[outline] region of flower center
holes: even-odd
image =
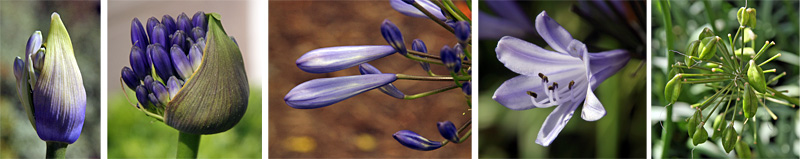
[[[561,92],[558,91],[559,85],[557,82],[550,83],[548,77],[542,73],[537,74],[542,80],[542,88],[541,92],[543,92],[547,97],[541,100],[537,100],[538,94],[532,91],[525,92],[530,96],[534,106],[539,107],[548,107],[562,104],[570,101],[573,96],[574,92],[570,92],[575,84],[574,80],[570,81],[567,88]],[[568,92],[568,96],[562,99],[559,94]]]

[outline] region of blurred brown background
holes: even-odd
[[[398,131],[406,129],[414,131],[432,140],[444,141],[436,128],[436,122],[450,120],[459,127],[471,118],[471,114],[462,94],[458,89],[413,100],[404,100],[393,98],[377,90],[372,90],[327,107],[305,110],[290,108],[283,100],[284,95],[295,86],[310,79],[355,75],[359,74],[357,67],[324,74],[315,74],[304,72],[296,67],[295,60],[305,53],[314,49],[325,47],[353,45],[387,45],[380,32],[380,25],[384,19],[389,19],[399,27],[402,32],[409,50],[412,39],[419,38],[427,44],[429,52],[438,55],[442,45],[452,45],[456,43],[454,36],[429,19],[408,17],[392,9],[388,1],[269,1],[269,17],[269,153],[270,157],[414,157],[471,158],[471,140],[458,144],[449,144],[439,149],[431,151],[418,151],[407,148],[398,143],[391,135]],[[385,73],[396,73],[416,75],[426,75],[417,62],[408,59],[398,54],[394,54],[369,63]],[[431,82],[400,80],[393,83],[406,94],[415,94],[450,85],[452,82]],[[433,70],[438,74],[448,73],[441,65],[432,65]]]

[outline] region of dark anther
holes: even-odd
[[[538,75],[540,78],[544,78],[544,74],[542,73],[538,73]]]
[[[553,85],[552,85],[556,90],[558,87],[558,83],[557,82],[553,82]]]
[[[568,88],[571,90],[573,86],[575,83],[574,81],[570,81]]]
[[[527,93],[528,95],[534,97],[532,98],[537,98],[538,95],[536,93],[529,91],[527,91]]]
[[[548,78],[549,77],[545,76],[544,75],[543,80],[545,83],[549,82]]]
[[[548,90],[554,90],[554,88],[551,84],[551,86],[548,86]]]

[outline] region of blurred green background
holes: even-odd
[[[163,15],[168,14],[174,18],[183,12],[190,16],[199,11],[207,13],[219,13],[221,17],[221,22],[227,34],[236,38],[243,56],[250,89],[250,95],[246,112],[240,122],[230,130],[221,133],[209,135],[203,135],[200,142],[198,158],[262,158],[262,131],[261,68],[256,67],[257,59],[255,50],[257,37],[251,36],[250,29],[249,2],[240,0],[230,1],[158,1],[158,5],[153,5],[153,1],[142,1],[110,0],[108,6],[109,10],[108,29],[108,93],[108,158],[171,158],[175,156],[177,149],[178,131],[161,122],[157,121],[134,108],[122,92],[120,80],[120,69],[124,66],[130,66],[129,57],[131,47],[130,34],[131,21],[136,17],[145,25],[148,18],[155,17],[160,20]],[[126,88],[125,91],[132,102],[136,101],[134,92]]]
[[[100,158],[100,152],[100,59],[100,1],[0,1],[0,54],[0,158],[44,158],[46,145],[38,136],[31,125],[17,95],[13,65],[14,58],[18,56],[24,56],[26,44],[28,39],[34,31],[40,30],[45,39],[50,30],[50,15],[54,12],[58,12],[64,23],[72,41],[75,57],[81,72],[87,97],[87,102],[84,127],[78,140],[67,148],[66,154],[68,158]]]
[[[757,36],[755,49],[761,48],[765,41],[773,41],[777,44],[772,46],[758,62],[779,53],[783,56],[761,67],[765,70],[775,68],[777,73],[766,73],[766,79],[770,79],[782,72],[786,71],[787,75],[778,80],[776,84],[768,85],[778,90],[787,90],[790,97],[796,98],[800,92],[798,73],[800,61],[798,54],[800,41],[798,37],[799,32],[798,1],[749,1],[747,7],[757,9],[757,25],[754,31]],[[671,7],[672,27],[674,42],[673,51],[685,52],[690,39],[694,40],[702,29],[706,27],[713,28],[716,35],[722,37],[725,41],[728,34],[734,34],[739,24],[736,18],[736,12],[740,7],[744,7],[746,1],[707,1],[694,0],[690,1],[669,1]],[[752,129],[748,127],[745,131],[740,133],[744,140],[752,146],[754,157],[769,158],[797,158],[800,154],[800,121],[800,117],[796,108],[769,102],[765,102],[779,118],[773,121],[762,107],[756,115],[758,128],[758,144],[753,146],[754,137]],[[667,57],[666,36],[664,18],[663,12],[658,6],[657,1],[652,4],[652,45],[653,49],[652,86],[652,104],[651,119],[653,156],[661,156],[663,147],[661,138],[662,134],[662,123],[666,118],[664,95],[664,87],[669,79],[666,74],[668,65]],[[681,95],[673,110],[673,121],[677,126],[673,133],[668,156],[685,158],[696,157],[734,157],[735,153],[726,154],[719,144],[719,140],[711,140],[695,147],[690,144],[685,121],[695,111],[688,105],[702,102],[704,98],[711,96],[715,91],[701,85],[690,85],[684,84]],[[683,62],[683,56],[676,54],[674,60]],[[742,121],[737,121],[737,129],[741,127]]]
[[[509,110],[492,99],[495,90],[505,81],[519,75],[506,68],[498,61],[494,50],[499,39],[481,39],[479,42],[480,58],[479,119],[479,154],[481,158],[623,158],[644,158],[646,154],[646,125],[647,117],[645,88],[646,84],[646,71],[643,56],[633,57],[624,68],[601,84],[594,92],[605,107],[608,115],[595,122],[587,122],[580,118],[581,107],[575,111],[576,115],[569,122],[552,144],[548,147],[544,147],[534,142],[544,121],[554,108],[540,108],[518,111]],[[643,46],[621,43],[607,33],[596,27],[616,24],[591,24],[572,11],[571,7],[579,2],[572,1],[521,1],[516,3],[522,8],[532,24],[536,16],[544,10],[576,38],[586,43],[590,53],[620,48],[639,48]],[[542,39],[534,34],[529,34],[524,37],[518,37],[542,47],[548,46]],[[480,11],[493,15],[497,15],[496,11],[492,11],[483,0],[480,5]]]

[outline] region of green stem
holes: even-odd
[[[407,95],[403,98],[408,100],[412,99],[415,99],[431,95],[439,93],[450,90],[456,88],[458,88],[458,86],[454,85],[451,86],[434,90],[417,94],[411,95]]]
[[[459,143],[463,143],[465,141],[470,138],[471,134],[471,129],[469,129],[466,134],[461,137]]]
[[[179,132],[178,147],[177,154],[176,158],[197,158],[197,157],[201,135],[197,134],[193,134],[181,132]]]
[[[69,144],[62,142],[50,141],[46,141],[46,147],[47,145],[46,154],[46,158],[55,158],[62,159],[66,157],[66,151],[67,147]]]
[[[664,127],[661,138],[662,146],[661,156],[658,158],[668,158],[669,154],[671,139],[672,134],[674,133],[674,129],[672,121],[673,108],[672,104],[669,104],[665,107],[666,111],[666,118],[664,122]],[[672,31],[672,23],[671,19],[669,2],[665,0],[661,0],[659,3],[660,10],[662,13],[665,26],[666,36],[666,42],[667,50],[672,50],[673,44],[674,39]],[[667,64],[668,72],[672,72],[670,67],[674,61],[674,54],[667,52],[668,63]],[[670,75],[666,77],[669,78],[674,75]]]

